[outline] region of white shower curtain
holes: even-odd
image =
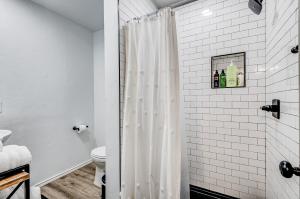
[[[158,13],[156,17],[146,17],[138,21],[134,20],[128,23],[126,27],[126,69],[125,96],[123,128],[122,159],[122,176],[121,199],[180,199],[181,175],[181,146],[180,111],[179,80],[180,82],[177,41],[175,16],[171,9],[164,9]]]

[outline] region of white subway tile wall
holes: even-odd
[[[281,160],[288,160],[295,166],[299,166],[299,126],[298,119],[299,115],[298,78],[298,56],[290,54],[290,49],[298,43],[298,4],[296,0],[283,0],[267,1],[261,15],[254,15],[248,8],[248,0],[201,0],[192,4],[177,9],[179,46],[181,66],[183,81],[184,106],[186,123],[185,127],[188,138],[188,150],[191,184],[215,191],[242,198],[265,198],[265,191],[267,185],[267,198],[273,199],[280,198],[299,198],[299,178],[285,179],[279,175],[278,165]],[[210,67],[210,57],[212,56],[246,51],[247,88],[211,90]],[[153,12],[157,7],[149,0],[138,1],[120,0],[121,78],[121,110],[123,110],[123,102],[125,59],[125,51],[123,26],[129,19]],[[275,98],[282,100],[282,107],[281,120],[277,120],[259,110],[260,106],[270,103]],[[211,16],[204,16],[208,9],[212,12]],[[266,181],[266,160],[267,162],[267,184]],[[267,153],[266,150],[266,134],[267,130]]]
[[[295,177],[290,179],[283,178],[280,174],[278,167],[280,161],[287,160],[291,162],[295,167],[299,166],[299,92],[298,81],[299,75],[298,54],[291,54],[291,48],[298,44],[298,0],[276,0],[272,1],[267,1],[266,40],[266,95],[267,103],[270,103],[272,99],[281,99],[281,119],[279,120],[272,117],[271,114],[267,114],[266,124],[267,138],[267,142],[266,146],[267,150],[266,155],[267,173],[266,171],[267,179],[266,183],[267,191],[267,198],[274,199],[299,199],[299,177]]]
[[[125,77],[125,41],[124,26],[126,22],[136,17],[144,16],[157,10],[157,8],[151,0],[120,0],[119,3],[119,8],[120,30],[120,108],[121,112],[120,117],[121,126],[120,124],[121,131],[122,133],[123,123],[123,115],[124,99]]]
[[[248,6],[248,0],[201,0],[177,9],[179,47],[181,68],[183,75],[183,80],[182,84],[184,97],[185,132],[188,137],[188,152],[191,184],[229,195],[242,198],[265,198],[265,113],[258,108],[265,104],[265,61],[266,42],[265,27],[265,8],[259,16],[251,12]],[[211,57],[213,56],[239,52],[246,52],[246,88],[211,89]]]

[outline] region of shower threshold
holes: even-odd
[[[202,188],[196,186],[190,185],[190,199],[239,199],[231,196],[230,196],[219,193]]]

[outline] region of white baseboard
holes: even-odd
[[[92,159],[90,159],[73,167],[57,174],[51,177],[40,182],[35,184],[34,186],[39,187],[41,187],[62,177],[75,171],[76,170],[77,170],[91,163],[92,163]]]

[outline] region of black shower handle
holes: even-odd
[[[269,112],[277,112],[278,110],[278,105],[264,105],[266,106],[262,106],[261,109],[261,110]]]
[[[291,49],[291,51],[294,55],[295,54],[299,52],[298,45],[297,46]]]
[[[293,167],[290,162],[286,161],[282,161],[281,163],[280,161],[279,168],[282,176],[286,178],[291,178],[294,176],[292,175],[300,176],[300,168],[298,167]]]
[[[261,110],[269,112],[272,112],[273,117],[278,118],[276,119],[280,119],[280,100],[276,99],[273,99],[272,101],[272,105],[267,105],[260,107]]]

